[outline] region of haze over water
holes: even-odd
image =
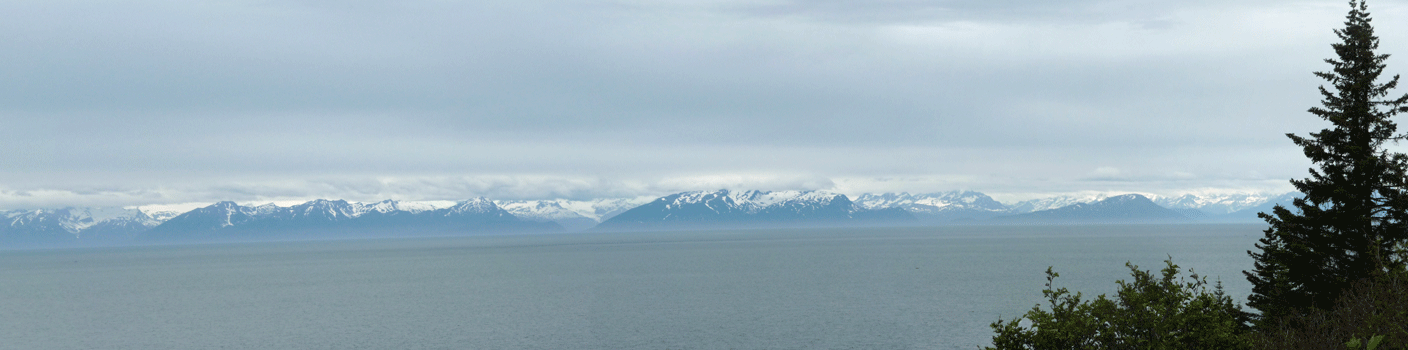
[[[1042,302],[1043,271],[1050,265],[1063,275],[1056,283],[1091,296],[1114,291],[1116,279],[1128,278],[1127,260],[1149,270],[1159,270],[1166,255],[1212,280],[1220,277],[1233,297],[1243,302],[1250,288],[1239,272],[1252,266],[1245,252],[1260,235],[1261,225],[1135,225],[1127,226],[993,226],[576,234],[189,245],[0,252],[0,348],[23,349],[359,348],[674,349],[970,349],[990,340],[989,324],[1000,316],[1009,319]]]

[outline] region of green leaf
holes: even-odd
[[[1367,350],[1375,350],[1383,339],[1385,337],[1382,335],[1374,335],[1369,341],[1367,345]]]

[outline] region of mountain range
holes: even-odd
[[[482,198],[461,201],[421,202],[387,200],[373,203],[358,203],[339,200],[317,200],[285,207],[269,204],[248,206],[226,201],[184,212],[144,210],[139,208],[71,208],[0,211],[0,247],[79,246],[179,241],[219,241],[432,235],[456,235],[627,230],[660,230],[730,228],[984,224],[1141,223],[1258,222],[1257,212],[1267,212],[1276,204],[1289,204],[1298,194],[1269,195],[1253,193],[1165,197],[1136,194],[1056,196],[1005,204],[977,191],[956,191],[918,194],[904,193],[861,194],[853,200],[845,195],[822,191],[718,191],[681,192],[658,198],[626,198],[591,200],[494,201]]]
[[[558,224],[568,231],[582,231],[593,227],[606,220],[652,200],[648,198],[623,198],[586,201],[560,200],[545,200],[529,201],[517,200],[495,201],[499,206],[520,219],[541,222],[553,222]]]
[[[165,215],[152,215],[136,209],[110,208],[63,208],[57,209],[15,210],[0,212],[0,216],[5,219],[4,225],[0,225],[0,247],[15,246],[98,245],[128,241],[132,239],[138,234],[161,224],[164,219],[172,217]]]
[[[1064,224],[1069,223],[1173,223],[1190,222],[1194,219],[1178,211],[1157,205],[1153,200],[1138,194],[1125,194],[1101,199],[1097,201],[1078,203],[1052,209],[1028,212],[998,217],[993,220],[1003,223]]]
[[[861,194],[855,201],[856,205],[867,210],[878,210],[890,208],[900,208],[926,223],[940,223],[958,221],[982,220],[1010,213],[1010,208],[982,193],[971,191],[953,191],[926,194],[893,193],[873,194]]]
[[[487,199],[479,198],[459,202],[450,207],[440,208],[388,200],[369,204],[351,203],[341,200],[316,200],[288,207],[281,207],[270,204],[258,206],[242,206],[233,202],[221,202],[174,217],[138,235],[137,240],[162,241],[206,240],[253,240],[303,238],[375,237],[425,235],[460,235],[502,233],[530,233],[562,231],[562,226],[552,222],[539,222],[520,219]]]
[[[915,217],[904,209],[895,207],[872,209],[859,206],[844,195],[819,191],[738,191],[721,190],[678,193],[658,199],[631,209],[602,222],[594,229],[601,230],[632,230],[770,227],[847,226],[869,224],[884,225],[916,221]]]

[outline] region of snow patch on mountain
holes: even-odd
[[[586,216],[567,208],[562,205],[561,201],[553,200],[542,200],[538,201],[494,201],[498,206],[518,217],[526,220],[545,221],[552,221],[570,219],[590,219]]]
[[[905,192],[895,193],[872,194],[868,193],[860,195],[855,201],[856,205],[865,209],[902,208],[913,213],[921,213],[932,214],[945,211],[968,210],[998,213],[1008,211],[1007,207],[1001,203],[982,193],[971,191],[952,191],[946,192],[912,194]]]
[[[214,203],[209,202],[188,202],[190,203],[159,204],[123,207],[126,209],[135,209],[140,211],[158,221],[165,221],[198,208],[206,207]]]
[[[321,199],[285,206],[281,206],[275,203],[253,204],[244,205],[229,201],[221,202],[171,215],[175,211],[157,212],[170,216],[159,221],[163,222],[180,215],[201,211],[225,217],[222,227],[236,226],[235,217],[265,217],[276,216],[288,218],[316,217],[322,220],[337,221],[354,219],[373,212],[384,214],[398,212],[404,212],[413,214],[440,210],[444,210],[444,215],[449,216],[467,213],[495,213],[500,210],[493,202],[483,198],[477,198],[459,202],[447,201],[405,201],[387,200],[371,203],[349,202],[342,200],[331,200]]]
[[[625,211],[650,201],[649,197],[641,198],[626,198],[604,199],[588,201],[578,201],[561,199],[524,201],[520,200],[508,200],[494,201],[503,209],[524,220],[543,222],[555,222],[569,231],[577,231],[589,229],[603,221]]]
[[[445,215],[449,216],[457,214],[470,213],[492,213],[501,210],[494,202],[482,197],[471,199],[460,202],[449,208]]]
[[[1242,193],[1183,194],[1178,196],[1153,197],[1155,203],[1166,208],[1175,209],[1194,209],[1215,215],[1227,214],[1258,206],[1285,195],[1286,194],[1260,193]]]
[[[653,197],[636,197],[634,198],[604,198],[604,200],[579,201],[567,200],[515,201],[494,201],[501,208],[523,219],[535,219],[535,221],[561,221],[565,219],[587,218],[594,222],[602,222],[616,215],[656,199]]]
[[[875,225],[900,225],[917,220],[913,215],[899,208],[889,208],[873,210],[857,207],[846,195],[825,191],[741,191],[719,190],[682,192],[662,197],[636,207],[603,222],[596,228],[607,230],[629,230],[652,229],[670,230],[683,229],[757,227],[783,227]]]
[[[1009,205],[1009,211],[1015,214],[1026,213],[1056,209],[1078,204],[1098,202],[1110,197],[1110,196],[1104,193],[1085,194],[1061,195],[1056,196],[1022,201]]]
[[[6,220],[6,225],[11,229],[59,230],[76,235],[85,230],[104,223],[129,223],[149,227],[154,227],[162,221],[145,214],[141,210],[117,207],[100,207],[78,208],[70,208],[50,209],[15,210],[0,212]]]
[[[562,207],[599,222],[604,221],[621,213],[644,204],[651,202],[656,197],[642,196],[643,197],[625,198],[601,199],[584,201],[572,200],[558,200],[557,203]]]
[[[729,197],[736,203],[743,205],[752,212],[756,212],[772,207],[798,203],[810,203],[818,205],[826,205],[844,195],[823,191],[743,191],[729,193]]]
[[[825,191],[738,191],[720,190],[718,191],[702,191],[684,192],[673,196],[672,203],[666,205],[665,209],[701,204],[716,212],[723,212],[736,210],[749,214],[756,214],[764,211],[793,206],[826,206],[839,199],[849,201],[844,195]],[[658,200],[664,200],[671,197],[664,197]]]
[[[1018,223],[1121,223],[1161,222],[1166,223],[1188,222],[1192,219],[1173,210],[1159,206],[1142,194],[1122,194],[1105,198],[1098,201],[1078,203],[1057,208],[1037,211],[995,218],[1000,221]]]

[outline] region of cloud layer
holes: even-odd
[[[1310,165],[1282,135],[1314,131],[1325,125],[1303,111],[1317,102],[1315,77],[1346,9],[1340,1],[987,1],[566,1],[461,2],[453,1],[231,1],[210,2],[154,1],[99,3],[73,1],[10,1],[0,6],[0,207],[44,205],[120,205],[273,198],[452,199],[483,195],[511,199],[654,195],[679,190],[739,187],[852,191],[973,189],[998,194],[1098,191],[1179,192],[1214,188],[1283,190]],[[1372,10],[1392,72],[1408,72],[1408,1],[1374,1]]]

